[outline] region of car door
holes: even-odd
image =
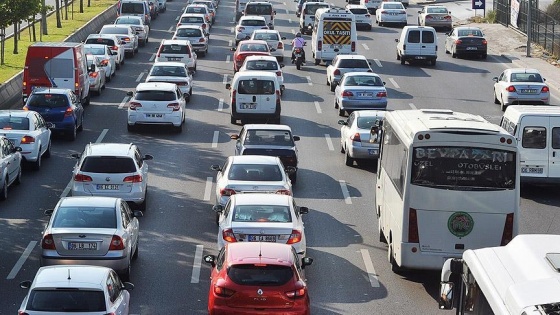
[[[520,164],[521,168],[521,176],[540,177],[547,177],[549,172],[549,161],[554,151],[550,149],[550,144],[554,141],[547,139],[550,132],[548,117],[544,116],[523,116],[518,126],[521,144]]]
[[[39,139],[39,141],[41,144],[41,152],[38,154],[42,155],[48,148],[50,140],[50,130],[47,128],[46,123],[42,117],[37,113],[36,113],[32,116],[33,124],[34,125],[36,130],[34,131],[35,135],[35,137]]]
[[[421,46],[421,55],[424,56],[431,56],[436,55],[436,49],[437,45],[436,40],[436,33],[430,30],[422,30],[421,41],[422,41]]]
[[[225,206],[223,211],[220,213],[218,221],[219,223],[219,230],[218,232],[220,236],[222,235],[222,231],[226,229],[231,228],[231,218],[229,218],[230,214],[232,210],[231,202],[229,199]]]
[[[124,233],[124,239],[130,240],[131,247],[130,248],[130,255],[134,254],[135,247],[138,243],[138,235],[139,231],[138,230],[139,226],[138,221],[133,215],[131,210],[125,201],[121,200],[121,204],[120,205],[119,210],[121,217],[122,225]]]
[[[14,144],[6,138],[2,138],[2,147],[3,153],[6,158],[7,163],[6,164],[9,177],[12,181],[15,179],[19,171],[20,166],[19,155],[15,150]]]
[[[77,124],[78,126],[82,126],[83,122],[83,106],[79,99],[74,93],[75,92],[71,92],[71,106],[75,114],[75,118],[78,123]]]
[[[245,128],[243,127],[241,131],[237,140],[236,139],[235,151],[235,155],[242,155],[243,146],[245,139],[247,133]]]
[[[228,170],[231,163],[231,160],[228,158],[224,164],[221,171],[218,171],[216,177],[216,192],[217,204],[219,204],[220,198],[220,190],[226,186],[227,184],[227,177],[226,175]]]
[[[560,117],[554,116],[549,116],[549,130],[551,130],[551,143],[549,153],[549,177],[554,178],[560,178]]]
[[[110,314],[121,315],[129,315],[129,305],[130,295],[128,291],[123,288],[124,286],[117,274],[113,271],[110,272],[110,277],[116,288],[113,292],[114,298],[113,296],[114,302],[112,302],[114,309],[114,313]]]
[[[452,47],[453,43],[455,40],[456,29],[452,29],[449,33],[446,34],[445,47],[446,52],[452,50]]]
[[[499,101],[501,101],[503,96],[502,95],[503,92],[508,83],[508,77],[509,75],[507,69],[506,71],[502,72],[498,78],[498,80],[495,84],[494,87],[495,85],[496,97],[497,97]]]
[[[145,191],[147,190],[147,186],[148,178],[149,172],[148,174],[149,169],[148,164],[144,162],[143,157],[138,147],[136,147],[134,155],[134,159],[140,174],[144,180],[142,181],[144,186],[145,187],[143,187]]]
[[[350,146],[348,143],[352,126],[355,119],[355,114],[356,113],[352,112],[347,119],[346,125],[342,125],[341,130],[341,144],[344,148],[345,150]]]

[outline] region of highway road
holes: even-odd
[[[39,266],[41,232],[47,220],[42,211],[54,208],[59,198],[66,195],[73,165],[72,153],[80,153],[88,142],[135,142],[145,154],[151,154],[148,204],[141,225],[139,258],[133,263],[131,280],[135,285],[131,300],[131,314],[206,314],[210,267],[200,262],[203,255],[216,253],[217,230],[212,210],[215,173],[209,169],[211,164],[222,164],[234,151],[234,142],[228,136],[239,131],[241,126],[229,124],[228,92],[223,85],[233,76],[230,47],[233,39],[233,0],[221,0],[216,25],[211,30],[210,53],[199,60],[198,71],[195,75],[194,94],[187,110],[187,128],[180,134],[151,127],[137,133],[128,133],[126,129],[126,94],[145,78],[161,39],[170,38],[184,1],[168,2],[168,10],[152,24],[151,40],[133,59],[129,59],[101,96],[95,97],[87,108],[84,129],[73,143],[59,138],[54,140],[52,157],[44,162],[41,171],[25,171],[22,185],[10,189],[8,200],[0,203],[0,314],[15,314],[26,292],[19,288],[19,282],[33,278]],[[282,123],[290,125],[295,135],[299,135],[300,169],[294,193],[299,205],[311,208],[305,218],[308,253],[316,261],[306,270],[313,314],[444,314],[437,309],[439,272],[419,272],[396,275],[390,271],[385,244],[378,242],[377,222],[373,208],[376,165],[370,162],[347,168],[339,151],[339,117],[333,106],[333,94],[326,85],[325,66],[305,65],[300,72],[287,59],[284,73],[286,89],[282,102]],[[389,96],[389,109],[432,108],[449,109],[482,115],[494,123],[499,121],[502,112],[492,99],[492,78],[512,64],[498,56],[491,56],[486,60],[453,59],[443,52],[443,33],[439,37],[439,57],[436,67],[401,65],[395,59],[395,48],[400,29],[374,26],[373,31],[359,31],[358,52],[372,60],[372,68],[385,80]],[[528,187],[522,193],[521,233],[559,233],[560,200],[556,188]],[[273,0],[277,12],[276,29],[290,39],[297,28],[294,3]],[[410,24],[416,24],[418,7],[411,6],[408,10]],[[335,5],[344,6],[343,0],[335,0]],[[560,101],[555,97],[551,103],[558,105]],[[311,56],[309,44],[307,54]]]

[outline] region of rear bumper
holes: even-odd
[[[378,159],[379,157],[379,147],[366,147],[351,145],[348,149],[348,153],[350,157],[358,159]]]
[[[457,54],[468,55],[474,55],[487,54],[487,48],[480,48],[478,46],[476,50],[467,50],[467,47],[462,47],[456,46],[456,52]]]
[[[404,60],[409,61],[427,61],[436,60],[437,58],[437,56],[433,55],[403,55],[400,57]]]
[[[387,100],[374,101],[370,100],[351,100],[342,98],[339,102],[340,109],[347,110],[358,110],[381,109],[386,109],[387,105]]]
[[[73,184],[71,190],[71,196],[105,196],[121,198],[127,202],[127,203],[140,204],[144,202],[145,196],[145,191],[142,189],[137,187],[133,187],[132,191],[127,193],[114,193],[102,192],[94,193],[85,191],[81,188],[79,184]]]
[[[50,256],[42,253],[40,260],[40,266],[65,265],[87,265],[100,266],[110,268],[118,272],[128,269],[129,258],[126,256],[104,258],[96,257],[70,257]]]
[[[147,118],[144,114],[134,113],[128,113],[128,125],[136,125],[140,124],[153,125],[169,125],[180,126],[182,122],[182,111],[177,111],[170,113],[165,113],[163,118]]]
[[[445,261],[450,258],[461,258],[463,253],[451,253],[429,252],[423,252],[419,250],[419,244],[411,243],[402,243],[401,245],[402,251],[400,259],[396,259],[398,265],[402,267],[407,269],[430,270],[441,270],[442,267]],[[416,253],[411,252],[413,247],[417,249]],[[402,261],[408,262],[403,266]]]

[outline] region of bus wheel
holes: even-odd
[[[382,243],[387,243],[387,241],[384,235],[383,231],[381,227],[381,221],[382,220],[378,219],[378,225],[379,241]]]

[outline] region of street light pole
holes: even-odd
[[[534,0],[528,0],[528,4],[527,21],[527,38],[526,53],[526,57],[531,57],[531,50],[532,34],[531,29],[532,31],[532,1]]]

